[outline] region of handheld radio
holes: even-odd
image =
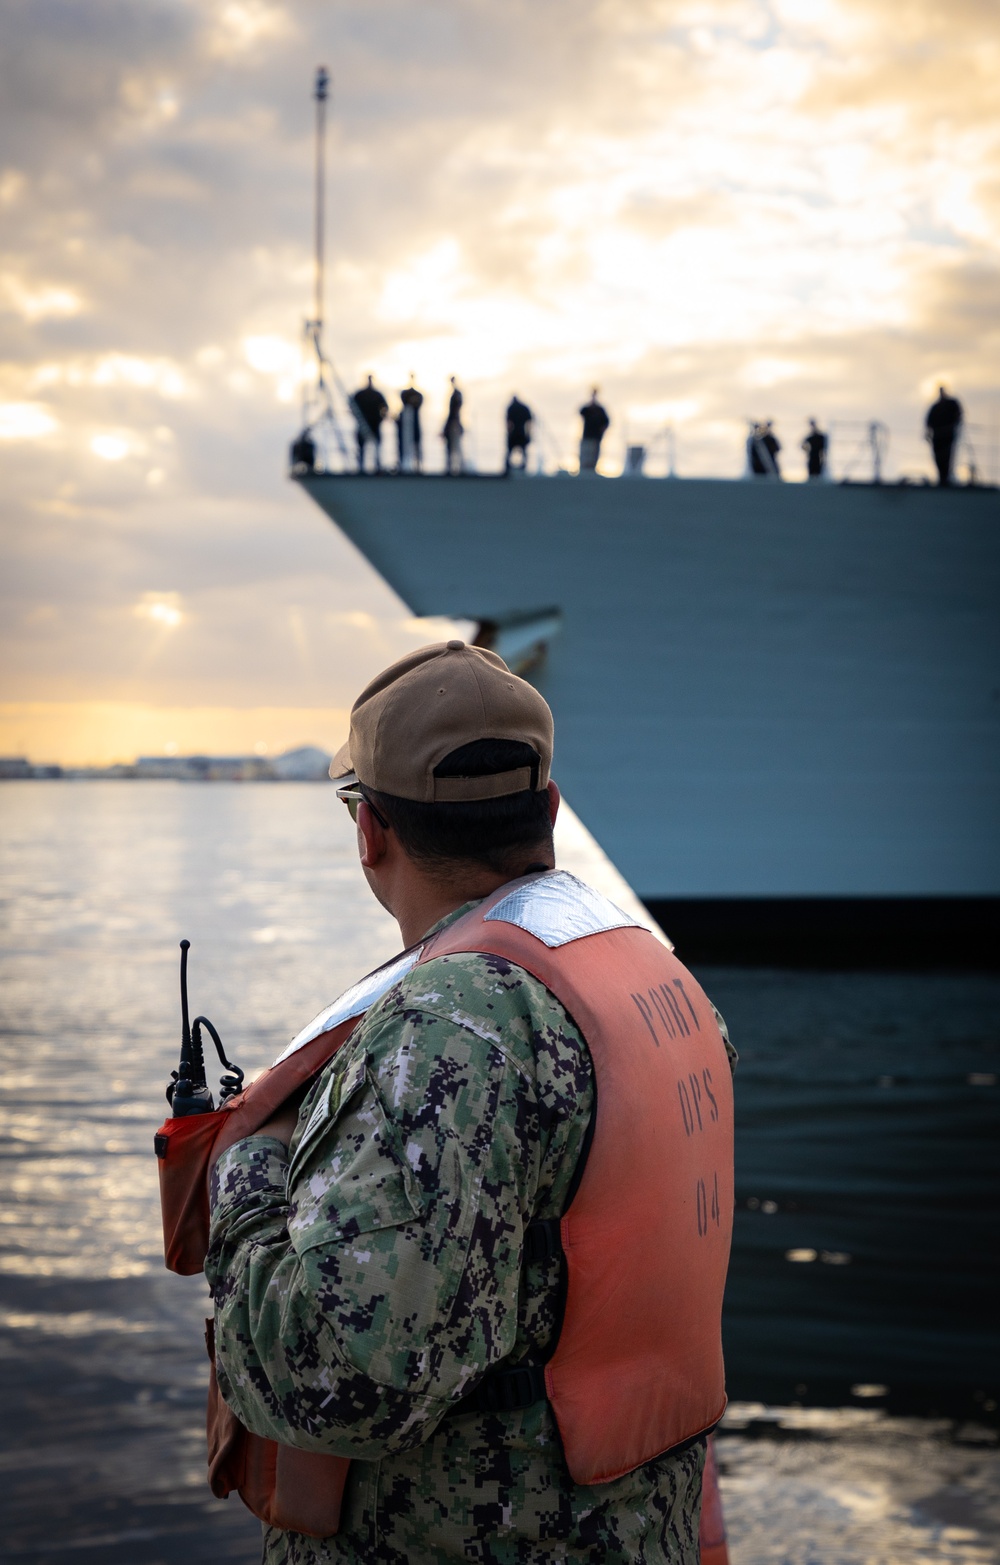
[[[190,942],[184,938],[180,943],[180,977],[182,1028],[181,1050],[178,1070],[170,1072],[172,1079],[166,1089],[166,1097],[175,1118],[215,1112],[215,1105],[206,1078],[202,1029],[206,1030],[212,1039],[225,1072],[220,1081],[220,1106],[242,1089],[244,1072],[227,1059],[217,1030],[207,1017],[200,1015],[190,1024],[187,983],[187,967]]]
[[[179,1063],[166,1090],[170,1114],[153,1138],[158,1168],[166,1266],[182,1276],[202,1272],[210,1241],[209,1184],[213,1165],[222,1151],[258,1131],[280,1107],[304,1088],[332,1057],[358,1022],[355,1014],[259,1075],[249,1087],[244,1088],[244,1073],[227,1058],[218,1031],[205,1015],[189,1020],[187,966],[190,941],[180,941],[180,972],[182,1031]],[[269,1525],[319,1538],[336,1534],[349,1459],[282,1445],[246,1430],[220,1395],[215,1368],[214,1322],[208,1321],[206,1337],[210,1361],[207,1417],[209,1486],[220,1499],[235,1489],[251,1511]],[[223,1069],[217,1106],[206,1079],[203,1032],[211,1037]]]

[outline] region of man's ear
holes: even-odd
[[[359,804],[356,824],[358,833],[360,862],[365,869],[375,869],[385,856],[387,845],[386,832],[365,800]]]
[[[550,822],[554,828],[561,799],[560,791],[557,785],[554,781],[550,781],[547,786],[548,787],[550,818]]]

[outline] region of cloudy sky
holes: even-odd
[[[0,0],[0,452],[4,461],[0,753],[99,762],[167,749],[260,750],[339,739],[357,686],[392,655],[430,638],[282,472],[300,398],[301,323],[311,296],[312,73],[322,61],[335,78],[330,128],[328,344],[348,382],[371,371],[392,395],[416,371],[436,430],[450,373],[466,390],[471,452],[482,468],[497,462],[503,403],[517,389],[541,414],[547,462],[570,461],[580,403],[595,380],[613,416],[606,466],[615,472],[627,438],[663,447],[669,424],[682,475],[738,475],[747,416],[775,418],[793,479],[806,415],[828,422],[840,471],[855,463],[864,422],[877,417],[891,429],[890,470],[917,475],[928,468],[919,433],[925,405],[944,378],[965,402],[980,467],[996,478],[1000,321],[1000,41],[994,0],[380,0]]]

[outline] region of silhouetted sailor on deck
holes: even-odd
[[[422,439],[420,419],[420,409],[424,399],[414,384],[415,376],[411,374],[410,385],[399,394],[402,406],[397,421],[398,449],[398,466],[400,472],[422,472]]]
[[[463,471],[462,438],[464,431],[461,419],[461,411],[463,404],[463,396],[456,383],[456,378],[452,375],[450,382],[452,388],[446,421],[442,430],[442,437],[445,441],[446,457],[445,471],[448,476],[457,476]]]
[[[769,419],[764,425],[761,440],[761,445],[770,464],[769,470],[773,477],[781,478],[780,469],[778,461],[778,454],[781,448],[780,442],[775,434],[772,423]]]
[[[959,401],[947,393],[944,386],[940,386],[938,399],[928,410],[925,422],[925,434],[932,447],[934,459],[938,472],[940,486],[945,487],[951,484],[953,456],[963,421],[963,410]]]
[[[519,466],[523,472],[527,469],[527,449],[532,437],[532,414],[530,409],[515,393],[506,411],[507,452],[504,472],[510,472],[513,466]],[[520,464],[512,464],[512,456],[515,451],[520,451]]]
[[[381,472],[381,425],[388,412],[387,398],[373,385],[373,377],[369,375],[365,386],[354,393],[352,400],[357,426],[358,472],[366,471],[366,451],[370,445],[374,450],[375,471]]]
[[[747,456],[750,473],[755,477],[780,478],[780,471],[777,458],[781,447],[773,428],[771,421],[751,423],[747,444]]]
[[[311,473],[315,470],[316,446],[308,426],[300,434],[292,444],[290,450],[290,460],[293,471],[297,473]]]
[[[828,436],[818,428],[816,420],[811,418],[809,422],[809,432],[800,444],[807,457],[807,472],[809,480],[816,480],[824,476],[828,446]]]
[[[580,413],[583,423],[579,462],[581,475],[587,473],[594,473],[598,464],[602,439],[610,424],[610,419],[605,409],[597,400],[598,388],[594,386],[590,401],[580,408]]]

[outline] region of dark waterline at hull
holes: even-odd
[[[737,1134],[736,1215],[724,1330],[730,1392],[735,1397],[839,1406],[852,1401],[852,1386],[884,1387],[884,1393],[854,1402],[959,1417],[996,1418],[999,1401],[996,1304],[1000,1250],[1000,1049],[996,1036],[997,978],[987,975],[932,973],[834,973],[699,967],[697,975],[726,1017],[741,1056],[736,1076]]]
[[[642,899],[686,962],[833,970],[952,970],[1000,972],[1000,897],[944,897],[664,898],[647,896]]]

